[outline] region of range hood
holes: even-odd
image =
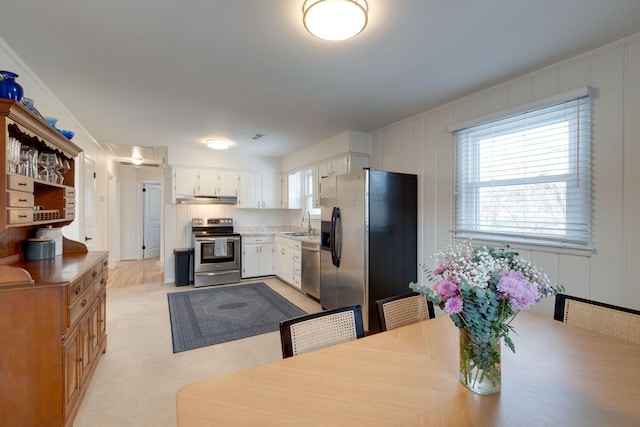
[[[237,204],[237,196],[224,196],[188,195],[176,195],[176,204],[218,204],[233,205]]]

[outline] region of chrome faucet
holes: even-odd
[[[308,234],[311,235],[313,230],[311,224],[311,220],[310,211],[308,210],[307,209],[303,215],[302,220],[303,224],[304,223],[305,215],[308,215]]]

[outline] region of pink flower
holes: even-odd
[[[522,310],[537,302],[539,299],[537,287],[527,281],[522,272],[518,271],[511,271],[505,270],[500,273],[500,278],[496,288],[497,288],[498,292],[507,297],[514,308],[518,310]]]
[[[440,275],[446,271],[450,269],[450,264],[447,263],[439,265],[436,269],[433,270],[433,274],[436,275]]]
[[[450,279],[446,279],[435,283],[434,285],[434,289],[438,295],[440,295],[445,301],[451,298],[456,297],[460,295],[458,287],[456,282]]]
[[[453,314],[462,312],[462,310],[463,302],[461,298],[456,296],[449,299],[445,301],[444,309],[447,314]]]

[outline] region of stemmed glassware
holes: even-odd
[[[7,152],[7,159],[9,166],[9,173],[17,173],[17,168],[20,163],[21,143],[15,138],[9,137],[8,141]]]

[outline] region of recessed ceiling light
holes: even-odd
[[[228,149],[230,145],[230,142],[226,140],[218,139],[208,139],[205,141],[208,147],[213,149],[222,150]]]

